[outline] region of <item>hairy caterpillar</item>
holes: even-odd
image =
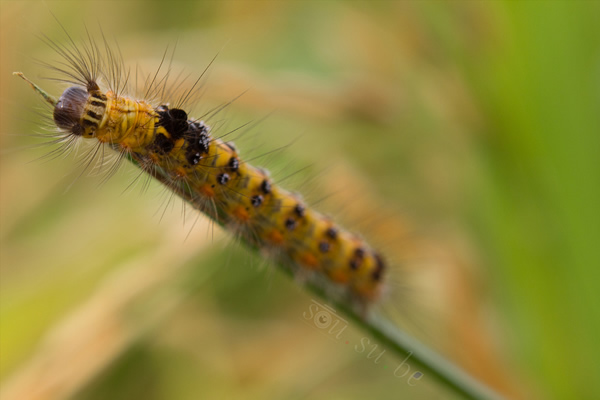
[[[383,257],[358,235],[342,228],[331,219],[311,208],[297,195],[285,190],[270,178],[268,172],[245,162],[234,145],[212,135],[210,127],[203,121],[192,118],[182,107],[193,93],[195,85],[180,98],[176,105],[129,97],[124,94],[129,77],[119,56],[104,40],[103,50],[92,39],[82,47],[77,47],[72,40],[67,47],[48,42],[63,59],[62,67],[50,67],[62,75],[57,79],[71,84],[57,100],[20,73],[14,73],[25,80],[53,109],[53,121],[61,133],[57,141],[68,147],[80,139],[95,140],[97,144],[88,164],[108,146],[118,153],[118,161],[111,169],[116,170],[121,159],[130,158],[149,174],[158,178],[173,191],[186,194],[191,204],[220,224],[231,229],[247,243],[268,253],[296,274],[309,274],[342,297],[361,307],[374,303],[380,298],[385,284],[386,266]],[[168,74],[159,78],[160,67],[155,75],[146,78],[146,98],[165,91]],[[100,79],[107,80],[108,90],[101,89]]]

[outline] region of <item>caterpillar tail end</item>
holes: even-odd
[[[34,83],[27,78],[26,78],[22,72],[13,72],[13,75],[19,76],[20,77],[28,83],[39,95],[43,97],[45,101],[52,105],[53,107],[56,106],[57,102],[56,98],[50,95]]]

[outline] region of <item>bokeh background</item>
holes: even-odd
[[[199,115],[246,92],[210,123],[221,133],[250,122],[249,132],[233,134],[242,153],[250,158],[285,147],[253,162],[267,167],[310,200],[392,252],[418,248],[408,260],[430,257],[440,262],[412,269],[426,283],[422,298],[442,311],[421,336],[439,351],[510,398],[600,399],[600,301],[599,219],[600,189],[600,35],[598,2],[416,2],[351,2],[1,1],[0,127],[2,152],[0,176],[0,397],[8,399],[130,399],[245,398],[250,399],[455,398],[454,394],[426,375],[414,387],[385,368],[397,361],[388,353],[379,364],[302,319],[314,298],[255,254],[228,239],[227,235],[173,200],[156,184],[142,191],[131,165],[103,184],[101,175],[77,178],[80,165],[71,157],[30,162],[50,150],[29,134],[44,131],[41,101],[11,72],[22,71],[56,95],[64,87],[42,79],[48,73],[34,61],[57,59],[38,36],[66,43],[57,19],[79,41],[87,28],[97,38],[100,26],[109,41],[117,40],[125,59],[151,71],[167,47],[177,44],[173,65],[197,76],[218,52],[192,115]],[[349,326],[347,340],[355,342],[365,333]]]

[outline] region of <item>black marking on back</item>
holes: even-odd
[[[261,190],[262,190],[264,194],[270,194],[271,192],[271,183],[266,179],[262,182],[261,186]]]
[[[188,130],[189,125],[188,124],[187,113],[180,109],[170,109],[169,110],[167,106],[163,106],[158,109],[159,119],[159,125],[164,127],[170,135],[173,141],[175,141],[184,136],[184,135]]]
[[[224,185],[228,183],[230,179],[229,175],[227,173],[223,173],[217,176],[217,182],[222,185]]]
[[[327,236],[333,240],[335,240],[337,237],[338,233],[336,228],[332,227],[331,227],[329,228],[328,228],[326,232],[325,232]]]
[[[184,110],[178,109],[169,109],[167,105],[162,105],[156,108],[159,119],[157,126],[162,126],[168,133],[170,138],[163,134],[156,134],[153,146],[155,150],[161,153],[166,154],[172,151],[175,146],[176,141],[182,138],[184,139],[185,158],[191,168],[196,165],[202,160],[204,154],[208,153],[210,142],[210,137],[208,133],[208,127],[201,122],[188,120],[188,115]]]
[[[251,198],[251,204],[255,207],[259,207],[263,202],[263,196],[261,195],[256,195]]]
[[[349,263],[351,269],[356,270],[359,268],[362,263],[364,259],[365,253],[365,249],[360,247],[359,247],[355,249],[353,256]]]
[[[374,256],[376,263],[376,267],[373,271],[372,274],[372,278],[376,281],[380,281],[384,272],[386,267],[382,257],[380,254],[375,254]]]
[[[361,247],[357,247],[354,252],[354,256],[359,259],[363,259],[365,255],[365,249]]]
[[[297,204],[294,209],[295,214],[299,217],[302,218],[305,216],[305,208],[303,205],[299,204]]]
[[[163,134],[159,132],[159,134],[155,136],[155,139],[153,143],[153,147],[156,151],[164,154],[168,154],[173,148],[174,146],[174,142]]]
[[[186,159],[190,165],[197,165],[202,158],[204,154],[208,153],[210,142],[210,137],[208,134],[208,127],[202,123],[198,122],[189,122],[184,137],[187,144],[186,153]]]
[[[235,157],[231,157],[228,163],[228,169],[233,172],[237,172],[239,168],[239,160]]]
[[[296,228],[297,224],[297,221],[294,219],[290,217],[291,218],[287,218],[284,224],[285,224],[285,226],[288,230],[292,231]]]
[[[186,159],[190,166],[194,166],[198,164],[202,158],[202,155],[198,152],[194,152],[193,149],[188,149],[188,151],[186,151]]]

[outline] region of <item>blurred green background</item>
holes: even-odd
[[[252,162],[269,167],[277,179],[302,169],[285,183],[314,201],[331,192],[331,180],[362,195],[355,198],[364,211],[347,214],[347,225],[363,232],[362,218],[385,206],[413,221],[415,232],[437,242],[464,261],[457,269],[467,284],[455,287],[450,279],[437,286],[450,296],[447,325],[463,333],[440,350],[511,398],[600,399],[600,301],[600,259],[596,242],[600,236],[600,171],[597,154],[600,149],[600,2],[416,2],[283,2],[1,1],[1,141],[0,390],[3,398],[91,399],[278,398],[286,399],[415,398],[453,398],[451,393],[426,376],[414,388],[339,341],[332,340],[302,319],[313,298],[245,249],[188,210],[184,219],[179,205],[154,184],[145,193],[138,184],[126,189],[138,174],[130,166],[103,185],[99,176],[77,178],[79,166],[72,157],[30,162],[50,150],[32,147],[41,140],[27,135],[44,131],[40,100],[11,73],[20,70],[56,95],[63,87],[41,79],[48,73],[34,61],[57,59],[37,36],[44,34],[60,44],[66,40],[53,14],[79,42],[87,26],[94,37],[101,27],[109,41],[117,40],[125,58],[151,71],[167,47],[177,43],[174,66],[197,76],[218,52],[206,82],[205,94],[191,110],[196,116],[249,90],[211,124],[220,132],[269,116],[235,142],[248,158],[293,143],[289,148]],[[480,364],[471,343],[486,342],[486,365]],[[348,201],[342,195],[319,207],[332,212]],[[359,338],[363,333],[350,327],[349,337]],[[332,166],[340,166],[342,173],[329,177]],[[365,229],[378,232],[377,220]]]

